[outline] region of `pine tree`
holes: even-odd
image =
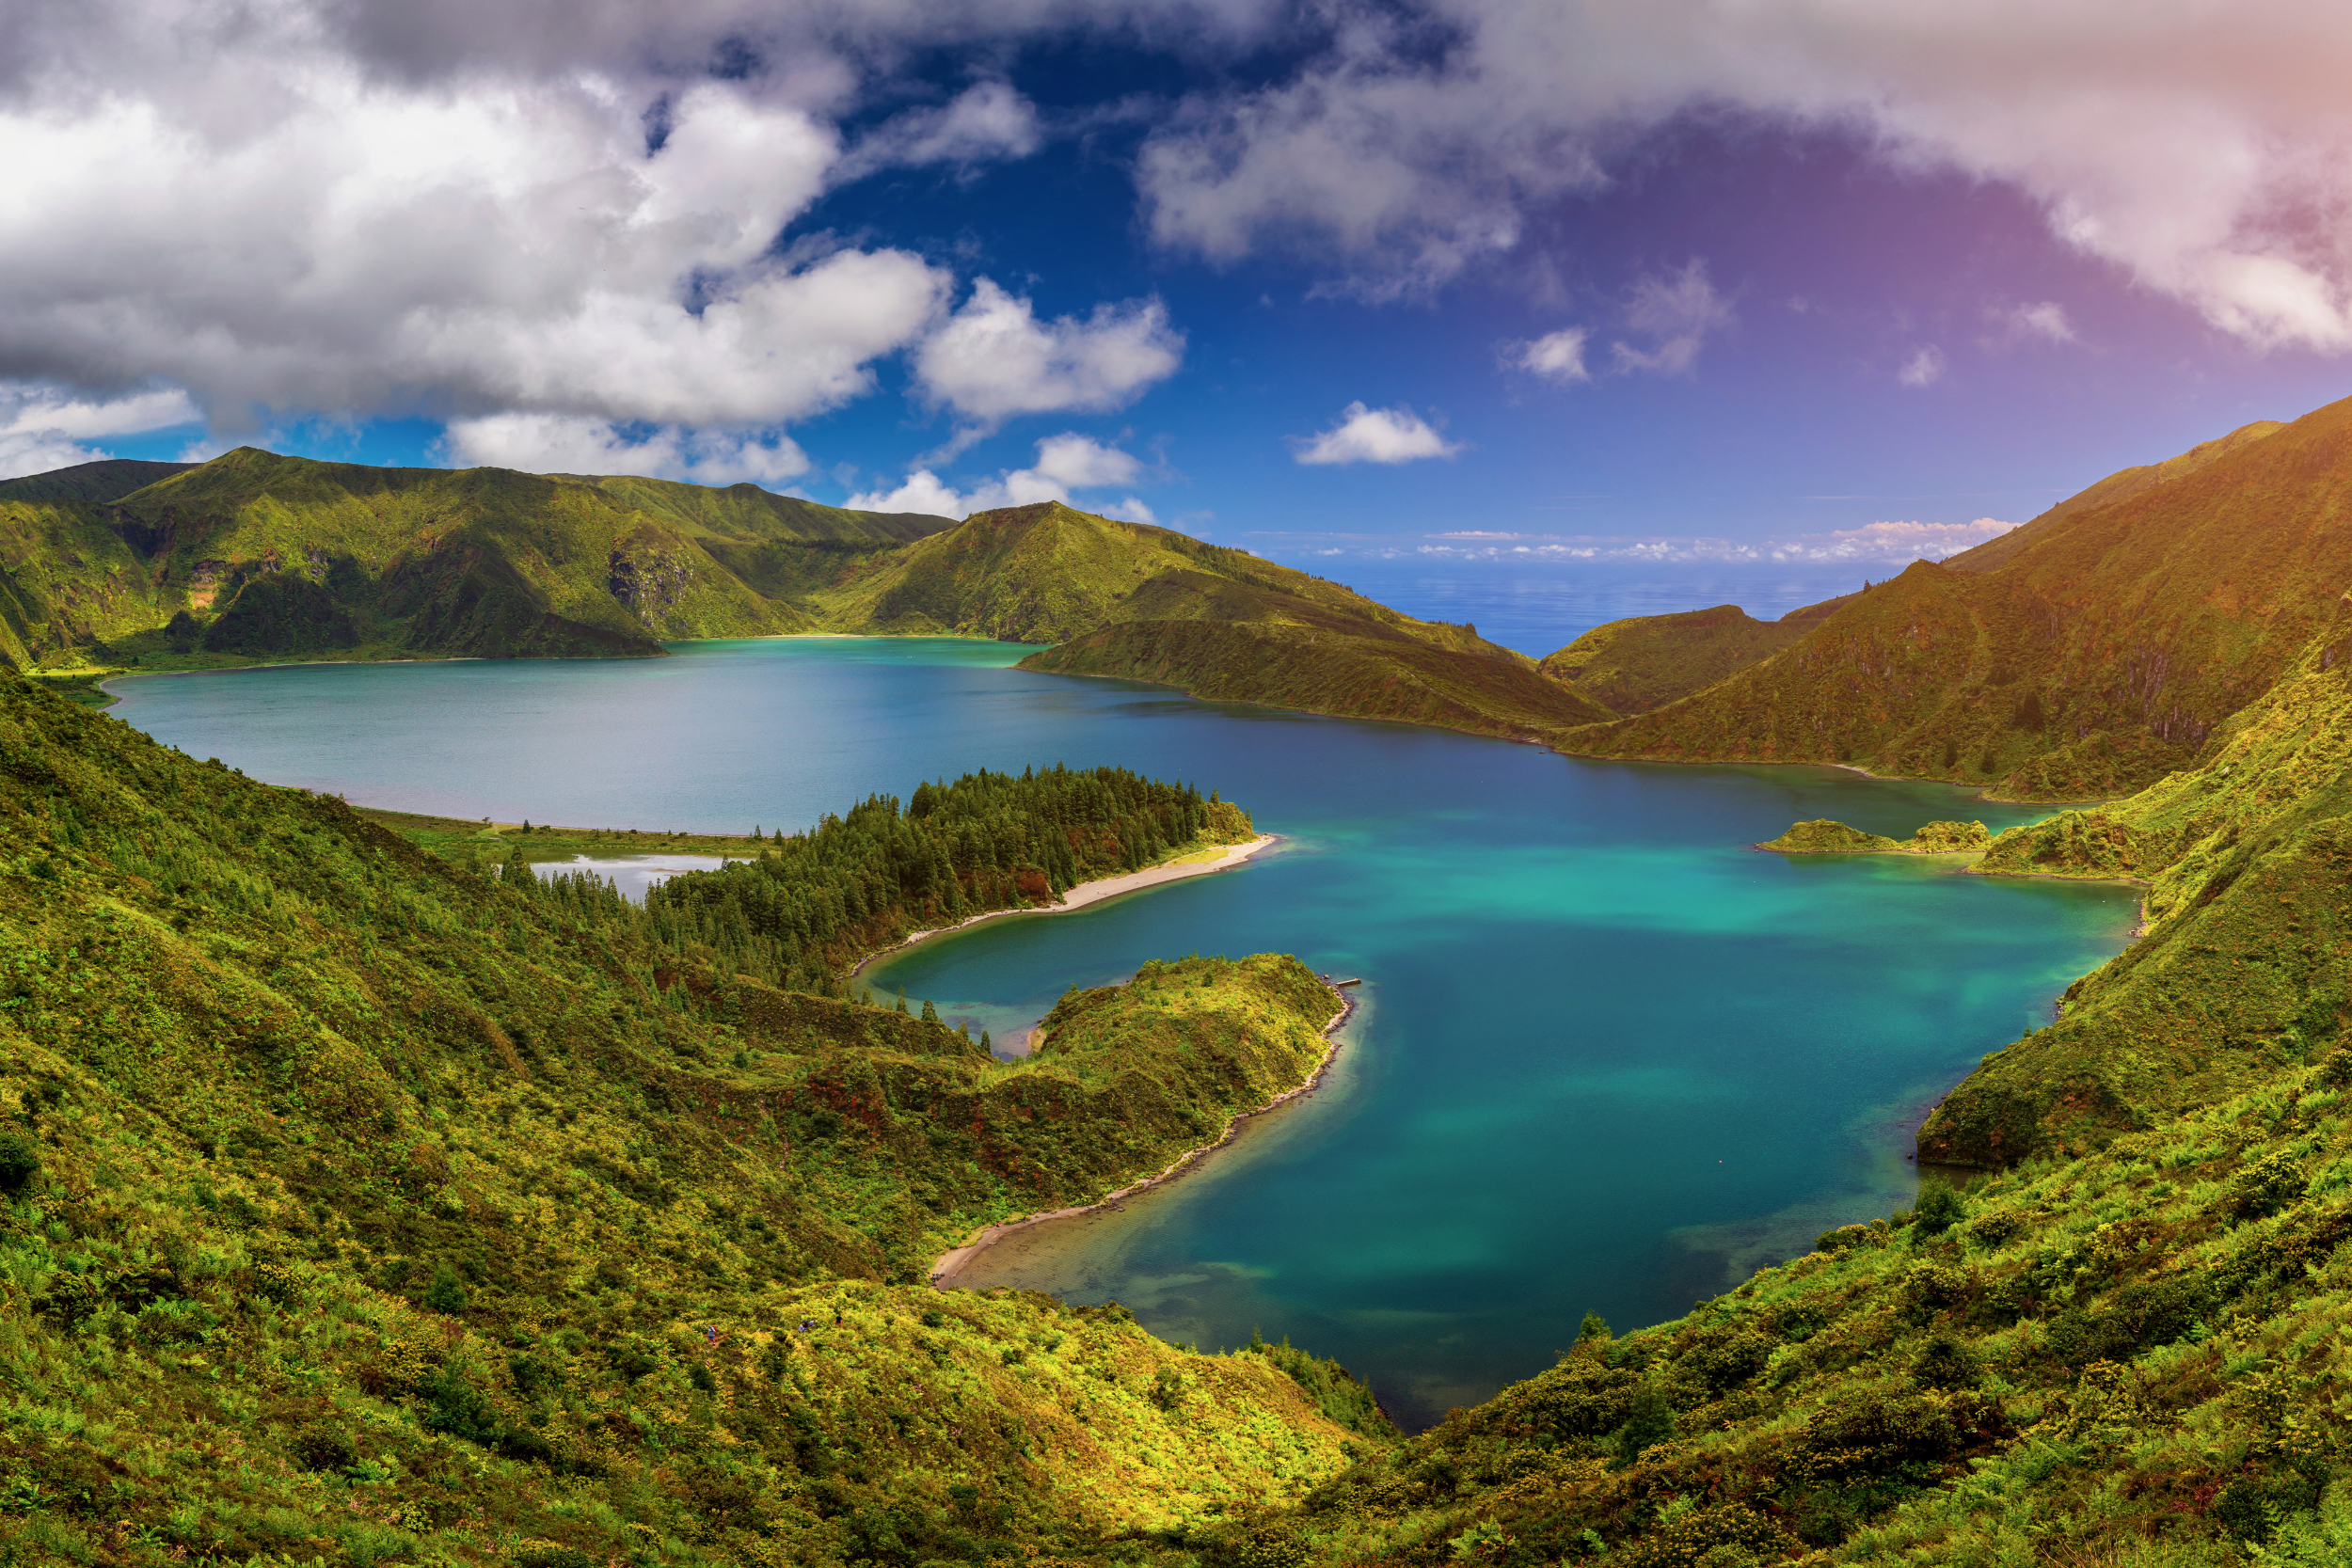
[[[942,1022],[932,1001],[926,999],[922,1005],[920,1016],[922,1022],[937,1024]]]

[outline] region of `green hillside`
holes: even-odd
[[[1673,614],[1627,618],[1597,627],[1541,660],[1541,670],[1618,714],[1645,713],[1710,686],[1789,645],[1835,610],[1843,598],[1794,610],[1773,622],[1759,622],[1731,604]]]
[[[744,484],[723,490],[644,479],[523,475],[505,470],[396,469],[285,458],[246,447],[199,466],[113,464],[85,483],[80,468],[0,485],[0,652],[20,666],[88,662],[153,667],[323,657],[656,655],[661,639],[800,631],[815,624],[795,597],[852,569],[860,558],[948,526],[946,519],[839,511]],[[125,495],[98,479],[149,478]]]
[[[2264,420],[2250,423],[2160,463],[2123,468],[2064,500],[2026,523],[1970,550],[1947,558],[1944,564],[1964,570],[1980,572],[1993,570],[2015,555],[2020,548],[2052,531],[2075,515],[2125,499],[2192,472],[2251,443],[2288,428],[2284,421]]]
[[[1094,516],[1055,502],[975,515],[954,530],[919,542],[813,601],[834,630],[951,633],[1059,644],[1023,661],[1021,668],[1063,673],[1117,676],[1175,685],[1196,695],[1362,717],[1401,719],[1488,734],[1526,736],[1604,718],[1606,709],[1544,678],[1530,659],[1480,639],[1470,627],[1417,621],[1320,578],[1158,528]]]
[[[1564,749],[1592,754],[1678,760],[1814,761],[1853,764],[1884,774],[1989,784],[2007,797],[2062,800],[2127,794],[2199,759],[2231,716],[2269,689],[2334,615],[2352,569],[2352,532],[2341,521],[2352,474],[2352,401],[2332,404],[2280,429],[2252,426],[2166,465],[2116,477],[2018,540],[1939,565],[1924,562],[1842,603],[1801,640],[1719,684],[1657,710],[1564,738]]]
[[[812,631],[978,637],[1066,645],[1027,667],[1162,681],[1212,696],[1528,737],[1609,717],[1609,709],[1541,675],[1531,661],[1453,625],[1417,621],[1323,579],[1174,532],[1044,503],[948,519],[843,511],[743,485],[718,489],[645,479],[386,468],[291,459],[244,448],[202,466],[181,467],[106,504],[63,497],[75,469],[0,486],[0,657],[56,673],[81,696],[109,669],[171,669],[315,657],[654,656],[666,640]]]
[[[1309,1564],[1594,1561],[1657,1568],[1776,1563],[2334,1565],[2352,1559],[2352,1347],[2341,1332],[2352,1307],[2352,609],[2313,641],[2284,682],[2233,719],[2206,764],[2095,813],[2070,812],[1994,838],[1978,868],[1996,875],[2137,876],[2149,881],[2149,935],[2069,992],[2062,1019],[1987,1058],[1928,1118],[1919,1157],[1991,1172],[1959,1192],[1931,1175],[1914,1210],[1839,1229],[1674,1323],[1614,1338],[1595,1320],[1555,1367],[1355,1467],[1236,1545]],[[1929,824],[1907,844],[1816,821],[1766,847],[1853,852],[1982,847],[1973,824]]]
[[[979,1224],[1092,1196],[1153,1170],[1312,1069],[1334,994],[1288,958],[1190,958],[1062,1002],[1040,1056],[1005,1067],[963,1036],[906,1012],[775,990],[713,964],[715,949],[580,879],[483,871],[423,852],[330,799],[267,787],[175,752],[12,677],[0,677],[0,1547],[16,1562],[808,1563],[976,1561],[1032,1552],[1142,1561],[1205,1523],[1293,1499],[1383,1436],[1361,1388],[1327,1363],[1269,1350],[1199,1355],[1154,1341],[1116,1308],[1071,1309],[1041,1296],[941,1294],[919,1283],[929,1260]]]
[[[0,482],[0,500],[71,500],[102,504],[118,500],[147,485],[197,466],[193,464],[123,459],[104,459]]]
[[[1646,713],[1756,666],[1800,639],[1849,601],[1849,595],[1802,609],[1771,623],[1757,622],[1734,606],[1621,620],[1596,628],[1544,659],[1542,668],[1622,715]],[[2130,499],[2181,478],[2288,426],[2277,421],[2257,421],[2164,462],[2121,470],[2053,507],[2026,524],[1941,563],[1947,568],[1977,573],[1991,572],[2080,515]]]

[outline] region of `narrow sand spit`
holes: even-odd
[[[1203,1157],[1232,1142],[1243,1121],[1305,1095],[1319,1086],[1341,1049],[1339,1032],[1356,1009],[1355,996],[1326,980],[1340,1008],[1322,1029],[1327,1042],[1325,1053],[1309,1077],[1298,1086],[1275,1097],[1260,1108],[1235,1113],[1217,1140],[1188,1150],[1160,1173],[1113,1192],[1092,1204],[1071,1207],[987,1227],[962,1244],[937,1259],[929,1274],[931,1284],[940,1289],[955,1289],[954,1275],[990,1246],[1009,1234],[1045,1223],[1077,1217],[1113,1206],[1147,1189],[1178,1178]]]
[[[920,942],[983,922],[1017,915],[1070,912],[1100,901],[1166,882],[1220,871],[1242,863],[1279,843],[1278,835],[1263,835],[1249,842],[1193,855],[1132,873],[1081,883],[1070,888],[1057,905],[989,911],[946,927],[914,933],[896,944],[866,958],[846,976],[852,981],[881,960]]]

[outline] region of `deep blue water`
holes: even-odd
[[[1211,1347],[1286,1335],[1368,1373],[1399,1416],[1419,1422],[1546,1366],[1591,1308],[1621,1328],[1667,1317],[1836,1225],[1908,1200],[1907,1124],[1983,1055],[2045,1019],[2057,990],[2121,947],[2135,907],[2126,889],[1960,877],[1940,862],[1771,857],[1745,847],[1800,818],[1828,816],[1899,836],[1934,816],[1975,816],[1996,828],[2032,816],[1938,785],[1884,784],[1819,768],[1686,768],[1570,761],[1534,748],[1414,728],[1196,702],[1155,688],[1004,669],[1024,649],[980,642],[799,640],[679,644],[672,660],[322,666],[122,681],[117,716],[191,753],[366,803],[469,816],[692,831],[800,828],[865,796],[980,767],[1115,763],[1222,790],[1287,842],[1252,863],[1065,915],[1005,919],[909,950],[873,976],[998,1030],[1034,1019],[1066,985],[1119,978],[1151,956],[1288,950],[1322,972],[1363,976],[1366,1002],[1330,1082],[1314,1098],[1263,1118],[1202,1170],[1107,1217],[1041,1229],[991,1251],[971,1278],[1124,1301],[1159,1333]]]

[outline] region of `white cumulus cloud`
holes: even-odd
[[[2065,345],[2077,341],[2077,335],[2063,307],[2054,300],[2004,306],[1986,312],[1995,329],[1994,346],[2006,347],[2028,341]]]
[[[2038,204],[2061,242],[2116,265],[2249,342],[2352,349],[2352,118],[2342,86],[2352,67],[2352,9],[2335,1],[1979,0],[1974,5],[1841,0],[1428,0],[1414,7],[1335,9],[1326,46],[1286,78],[1247,92],[1205,88],[1167,119],[1146,147],[1138,172],[1151,230],[1165,243],[1222,261],[1272,245],[1313,247],[1372,288],[1415,286],[1518,244],[1530,208],[1603,186],[1643,135],[1688,110],[1737,109],[1788,125],[1855,135],[1885,163],[2007,183]]]
[[[1558,330],[1513,347],[1507,360],[1514,367],[1559,383],[1590,381],[1591,376],[1584,361],[1584,351],[1590,334],[1587,328],[1573,327]]]
[[[193,423],[200,416],[190,399],[179,388],[163,388],[97,399],[75,396],[52,385],[0,382],[0,478],[22,477],[111,456],[105,449],[87,443],[108,436],[154,431]]]
[[[1100,305],[1089,318],[1064,317],[1046,323],[1036,318],[1030,299],[1013,295],[985,277],[976,280],[970,298],[924,341],[914,356],[916,373],[926,395],[989,427],[1013,415],[1045,412],[1117,409],[1175,372],[1182,360],[1184,340],[1169,326],[1166,309],[1157,298]]]
[[[447,428],[441,454],[457,467],[499,467],[534,473],[635,474],[715,485],[753,483],[769,485],[799,476],[809,467],[808,459],[787,436],[664,426],[634,430],[591,417],[538,413],[508,413],[452,421]]]
[[[1005,471],[961,493],[927,467],[915,468],[896,489],[859,492],[844,504],[856,510],[922,512],[960,518],[980,511],[1048,501],[1072,502],[1073,490],[1128,485],[1144,475],[1143,465],[1131,453],[1068,431],[1037,442],[1038,460],[1029,467]],[[1157,521],[1149,506],[1132,494],[1110,505],[1086,504],[1098,515],[1146,523]]]
[[[1346,465],[1365,462],[1392,465],[1426,458],[1451,457],[1462,450],[1460,444],[1449,444],[1420,414],[1407,407],[1374,409],[1359,400],[1346,406],[1336,425],[1311,437],[1292,437],[1295,460],[1303,465]]]
[[[1457,532],[1436,534],[1410,552],[1422,557],[1507,563],[1515,562],[1713,562],[1731,564],[1815,563],[1899,564],[1917,560],[1939,561],[2005,533],[2014,525],[1999,519],[1981,518],[1967,522],[1878,521],[1853,529],[1746,541],[1709,537],[1533,536],[1514,533]],[[1368,552],[1394,556],[1393,546]]]
[[[977,83],[944,105],[915,109],[898,115],[861,139],[833,170],[836,182],[860,178],[880,168],[946,163],[968,167],[990,162],[1025,157],[1041,146],[1044,133],[1033,103],[1005,82]]]

